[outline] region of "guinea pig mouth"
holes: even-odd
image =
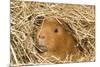
[[[48,51],[46,46],[39,45],[38,48],[39,48],[39,52],[42,53],[47,52]]]

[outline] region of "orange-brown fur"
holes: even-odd
[[[42,46],[41,45],[45,47],[47,51],[46,51],[49,56],[54,56],[61,59],[62,60],[64,60],[66,58],[66,54],[70,54],[75,53],[76,50],[77,52],[77,48],[75,46],[77,43],[73,36],[72,37],[72,33],[68,32],[70,31],[65,30],[64,26],[60,23],[58,22],[56,18],[52,17],[48,17],[46,18],[45,18],[42,24],[40,29],[38,30],[37,37],[38,46]]]

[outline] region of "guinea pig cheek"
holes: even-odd
[[[55,44],[55,40],[56,39],[52,38],[50,39],[48,40],[50,41],[46,41],[46,45],[48,49],[48,51],[52,51],[55,50],[56,46]]]

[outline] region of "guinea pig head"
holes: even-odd
[[[66,30],[63,26],[63,25],[58,22],[56,18],[50,17],[46,18],[45,18],[39,30],[38,29],[37,38],[38,45],[42,51],[43,52],[47,52],[52,54],[56,56],[57,54],[62,55],[63,55],[67,52],[65,51],[68,51],[73,48],[70,48],[73,46],[70,46],[74,43],[73,39],[69,32],[67,31]]]

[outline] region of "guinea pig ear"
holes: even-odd
[[[75,46],[78,48],[79,48],[79,49],[82,53],[84,49],[82,47],[79,42],[79,38],[76,36],[78,36],[74,30],[73,30],[69,24],[62,19],[57,18],[57,21],[64,26],[65,29],[70,32],[72,36],[77,43]]]
[[[44,13],[43,15],[38,15],[35,17],[34,24],[38,26],[42,23],[45,17]]]

